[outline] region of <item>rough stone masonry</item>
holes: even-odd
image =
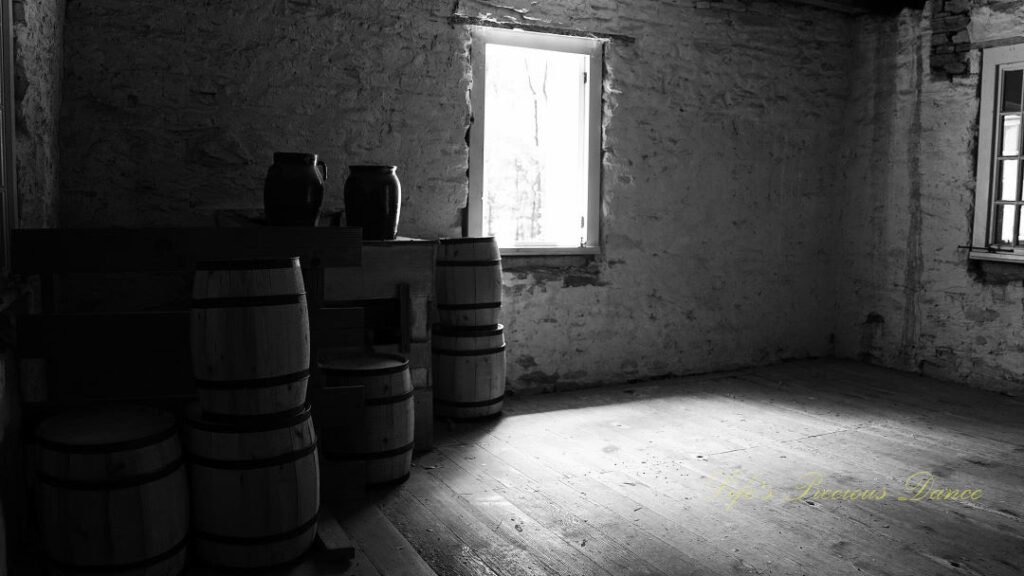
[[[318,152],[331,168],[327,210],[341,210],[340,188],[348,163],[396,163],[405,193],[400,234],[428,238],[457,234],[466,195],[469,65],[468,30],[449,21],[452,15],[632,37],[606,45],[602,203],[604,252],[596,258],[543,261],[506,260],[504,321],[510,349],[509,376],[512,390],[564,388],[615,380],[701,372],[833,353],[1006,390],[1021,390],[1021,288],[1018,280],[995,284],[970,271],[962,246],[973,207],[973,145],[976,127],[976,42],[1016,35],[1023,20],[1018,2],[935,2],[897,16],[853,17],[791,2],[566,0],[329,2],[316,0],[228,0],[217,2],[91,0],[68,3],[63,28],[63,72],[59,80],[26,66],[26,94],[60,85],[59,197],[55,201],[46,139],[57,119],[40,106],[42,124],[27,125],[31,152],[19,153],[19,171],[39,170],[36,189],[23,188],[24,203],[57,207],[61,226],[210,225],[218,210],[258,210],[263,177],[276,149]],[[37,54],[59,44],[46,20],[27,8],[19,41],[40,30]]]

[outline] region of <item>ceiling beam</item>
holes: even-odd
[[[825,9],[853,15],[862,15],[871,13],[886,14],[894,14],[905,8],[921,9],[925,3],[925,0],[787,0],[791,2],[819,7]]]

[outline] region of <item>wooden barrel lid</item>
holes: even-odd
[[[504,327],[501,323],[493,325],[485,326],[453,326],[442,324],[434,324],[432,328],[432,333],[441,336],[466,337],[481,337],[502,335]]]
[[[403,356],[395,354],[375,354],[371,355],[342,358],[320,362],[319,366],[322,371],[334,374],[363,376],[391,374],[401,372],[409,368],[409,360]]]
[[[121,451],[152,445],[176,434],[176,420],[174,416],[164,411],[144,406],[122,405],[105,405],[78,409],[52,417],[42,422],[37,428],[36,437],[42,447],[58,451],[92,453]]]

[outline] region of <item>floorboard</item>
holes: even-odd
[[[410,480],[378,497],[384,513],[430,567],[441,576],[613,575],[672,576],[691,574],[977,575],[1016,576],[1024,572],[1024,401],[1009,396],[851,362],[825,360],[791,363],[743,371],[563,393],[509,398],[502,418],[478,423],[438,423],[435,450],[417,457]],[[944,489],[967,490],[967,500],[952,499]],[[821,480],[804,493],[806,483]],[[928,479],[924,492],[914,489]]]

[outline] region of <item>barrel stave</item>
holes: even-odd
[[[367,483],[372,484],[386,483],[404,479],[410,471],[414,437],[414,398],[408,360],[400,355],[379,354],[372,356],[342,359],[320,363],[326,384],[319,393],[330,396],[332,388],[350,386],[364,387],[363,428],[356,430],[342,422],[333,422],[328,414],[321,417],[319,422],[325,457],[329,459],[361,461],[365,463]]]
[[[167,413],[143,407],[116,406],[87,409],[45,420],[37,430],[37,445],[35,450],[36,504],[43,544],[53,574],[89,573],[158,576],[177,574],[184,566],[186,537],[189,525],[187,485],[174,418]]]

